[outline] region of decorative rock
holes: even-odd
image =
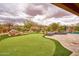
[[[13,36],[22,35],[23,33],[24,32],[20,32],[14,29],[13,29],[9,31],[8,34],[9,36]]]

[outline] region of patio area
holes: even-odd
[[[71,55],[72,57],[72,55],[75,56],[79,56],[79,34],[65,34],[61,35],[57,34],[59,35],[45,36],[48,38],[54,39],[60,42],[64,47],[73,52]]]

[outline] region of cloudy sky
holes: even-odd
[[[36,22],[43,25],[48,25],[54,22],[60,22],[62,24],[68,25],[79,22],[79,21],[78,18],[79,20],[78,16],[75,15],[60,8],[51,4],[46,3],[48,4],[44,3],[34,3],[36,4],[32,3],[34,4],[29,3],[31,4],[21,3],[0,3],[0,23],[6,22],[10,22],[19,23],[20,24],[28,18],[32,17],[32,21]],[[77,20],[74,20],[75,19]]]

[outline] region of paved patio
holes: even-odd
[[[67,34],[63,35],[56,35],[50,36],[46,36],[47,38],[51,38],[56,40],[60,42],[64,47],[73,52],[71,55],[72,56],[79,56],[79,34]]]

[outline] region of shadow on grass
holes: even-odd
[[[72,52],[61,45],[58,41],[54,40],[52,41],[55,41],[56,45],[56,49],[54,55],[55,56],[69,56]]]
[[[56,40],[48,38],[44,36],[43,37],[51,40],[55,42],[56,48],[53,56],[69,56],[72,52],[64,47]]]
[[[1,41],[8,38],[12,37],[16,37],[25,35],[29,35],[27,34],[22,34],[24,35],[20,35],[12,36],[4,35],[0,35],[0,41]]]
[[[4,40],[5,39],[11,37],[7,35],[1,35],[0,37],[0,41]]]
[[[39,33],[37,32],[33,32],[31,33],[25,34],[13,36],[4,35],[0,35],[0,41],[4,40],[4,39],[12,37],[16,37],[25,35],[34,34]]]

